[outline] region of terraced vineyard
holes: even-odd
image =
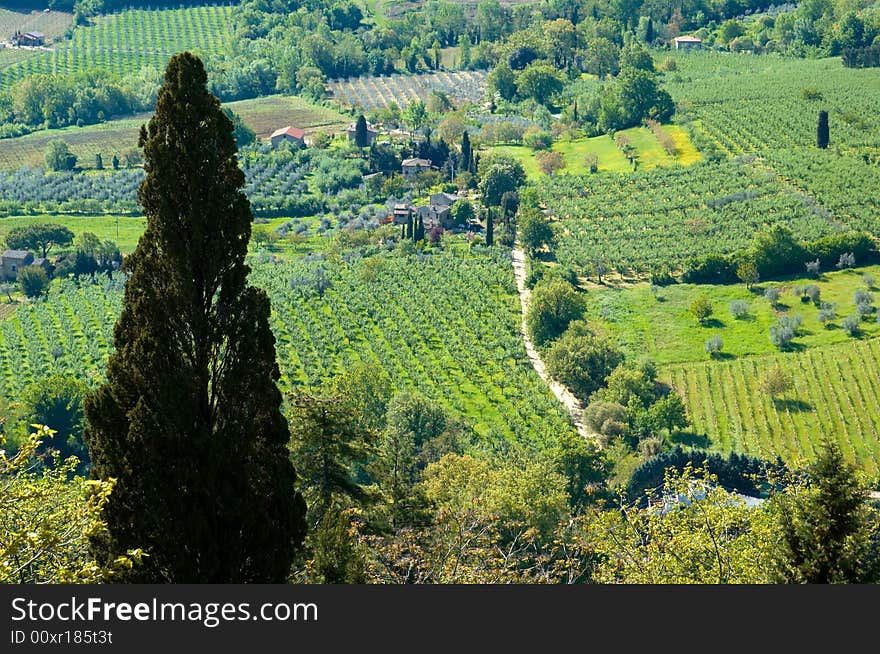
[[[146,67],[162,70],[170,56],[177,52],[188,50],[204,55],[220,51],[229,38],[228,20],[231,14],[231,7],[215,5],[175,9],[137,9],[95,18],[95,25],[76,27],[71,41],[62,44],[53,51],[40,53],[0,70],[0,89],[8,88],[12,83],[29,75],[43,73],[62,74],[88,70],[101,69],[120,74],[131,73]]]
[[[344,105],[361,107],[367,111],[386,108],[393,103],[400,107],[404,107],[414,100],[426,101],[432,90],[442,91],[455,100],[462,101],[478,102],[483,98],[486,74],[484,71],[467,71],[447,72],[443,71],[418,75],[395,74],[386,76],[363,76],[349,79],[331,80],[328,85],[336,101]]]
[[[322,297],[291,288],[291,280],[322,264],[258,265],[253,273],[253,282],[268,290],[273,304],[273,322],[284,387],[317,384],[357,360],[375,363],[386,370],[398,389],[416,389],[470,420],[481,435],[491,439],[535,439],[536,443],[549,442],[565,430],[572,429],[567,416],[529,364],[519,332],[519,308],[512,271],[505,254],[471,255],[464,250],[429,256],[374,255],[372,265],[363,260],[325,266],[331,284]],[[95,379],[100,378],[110,347],[113,324],[121,303],[120,283],[74,286],[72,282],[56,282],[47,300],[24,305],[0,325],[0,393],[14,398],[28,381],[57,370]]]
[[[849,459],[875,477],[880,469],[880,340],[876,338],[775,356],[748,358],[725,362],[701,362],[667,366],[659,375],[683,394],[694,433],[708,435],[711,449],[730,450],[771,457],[778,454],[788,461],[813,459],[822,435],[836,439]],[[790,373],[794,381],[794,389],[782,400],[775,402],[758,388],[758,381],[765,370],[778,363]]]

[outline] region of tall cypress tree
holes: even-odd
[[[829,133],[828,112],[824,110],[820,110],[818,115],[817,132],[817,147],[821,149],[826,149],[830,143]]]
[[[243,190],[244,176],[238,165],[232,123],[206,88],[207,77],[201,60],[187,52],[170,59],[153,117],[140,134],[146,176],[137,193],[148,223],[134,253],[126,261],[127,280],[123,309],[114,330],[115,351],[107,364],[107,381],[85,402],[86,432],[95,477],[118,479],[105,512],[109,535],[92,543],[99,559],[110,560],[132,548],[143,548],[149,556],[133,571],[130,581],[189,583],[284,582],[305,534],[305,502],[294,489],[297,478],[287,450],[290,434],[281,410],[274,337],[269,327],[270,303],[264,291],[247,285],[248,266],[244,262],[251,231],[252,214]]]
[[[472,163],[472,151],[468,132],[464,131],[461,144],[461,164],[460,168],[471,173]]]
[[[362,113],[357,119],[355,126],[355,142],[358,148],[365,148],[370,145],[369,140],[368,128],[366,120]]]
[[[492,214],[491,206],[486,205],[486,246],[492,246],[494,241],[493,221]]]

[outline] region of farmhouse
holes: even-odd
[[[431,161],[427,159],[415,158],[410,158],[402,161],[402,174],[404,178],[410,178],[419,173],[430,169],[432,165]]]
[[[43,46],[45,43],[45,35],[39,32],[28,32],[23,34],[17,31],[12,37],[11,41],[14,45],[21,46]]]
[[[461,198],[458,195],[442,192],[430,195],[430,205],[438,207],[450,207]]]
[[[415,216],[415,208],[409,203],[399,203],[394,205],[392,213],[393,223],[396,225],[406,225],[410,218]]]
[[[453,225],[449,206],[441,207],[433,205],[426,206],[418,207],[418,214],[422,219],[425,226],[429,228],[435,226],[439,226],[445,229],[450,229]]]
[[[34,263],[34,257],[30,252],[22,250],[5,250],[0,257],[0,270],[2,270],[2,276],[3,280],[11,281],[16,279],[19,269]]]
[[[376,140],[380,132],[373,126],[367,123],[367,137],[368,145],[372,145]],[[352,122],[347,129],[347,135],[349,142],[355,142],[356,136],[356,124]]]
[[[700,38],[690,35],[683,36],[679,36],[674,39],[676,50],[683,50],[700,49],[702,46],[702,42]]]
[[[305,134],[304,130],[290,126],[275,130],[270,137],[271,146],[276,147],[283,142],[289,142],[298,145],[305,145]]]

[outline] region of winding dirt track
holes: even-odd
[[[583,418],[583,411],[580,401],[563,385],[553,380],[546,371],[546,366],[528,335],[526,327],[526,316],[531,292],[526,286],[526,256],[518,243],[512,251],[512,258],[516,282],[522,310],[521,333],[529,359],[536,372],[549,387],[556,397],[564,406],[571,416],[577,430],[582,437],[589,439],[594,439],[594,435],[586,425]]]

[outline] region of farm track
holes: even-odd
[[[524,251],[517,244],[512,251],[512,259],[517,289],[519,295],[522,313],[521,332],[527,354],[533,367],[541,379],[546,383],[560,403],[561,402],[570,415],[579,434],[586,439],[597,441],[594,433],[589,430],[583,418],[583,409],[580,402],[567,387],[552,379],[546,369],[546,365],[528,335],[526,324],[526,318],[531,291],[526,286],[526,259]]]

